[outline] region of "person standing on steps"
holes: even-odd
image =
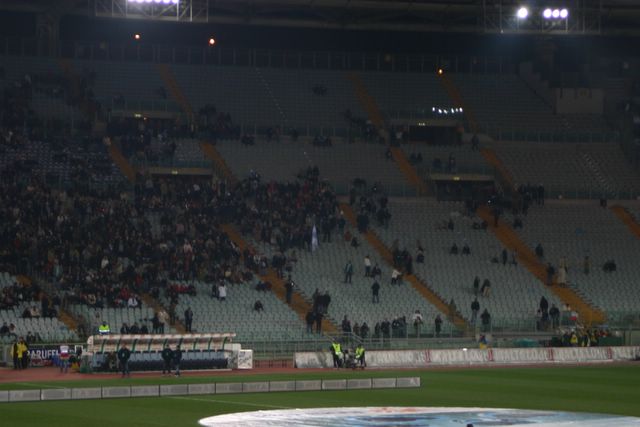
[[[193,312],[189,306],[185,312],[184,311],[185,326],[186,332],[190,333],[192,332]]]
[[[377,280],[372,284],[371,288],[372,292],[372,303],[379,303],[379,295],[380,285]]]
[[[294,287],[295,286],[294,282],[291,277],[291,275],[288,275],[287,281],[285,283],[285,289],[286,303],[290,305],[292,303],[292,299]]]
[[[348,260],[344,268],[344,283],[352,283],[353,267],[353,266],[350,260]]]

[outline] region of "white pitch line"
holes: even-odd
[[[183,400],[197,401],[202,402],[231,404],[258,407],[262,407],[278,409],[296,409],[293,407],[276,405],[252,403],[235,401],[231,401],[212,399],[193,398],[189,397],[174,396],[168,398]]]

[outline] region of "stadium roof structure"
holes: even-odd
[[[494,0],[180,0],[176,1],[166,0],[3,0],[0,4],[0,9],[37,12],[61,16],[69,14],[102,17],[144,19],[199,23],[247,24],[287,27],[326,28],[361,30],[385,30],[431,32],[490,33],[622,35],[640,35],[640,1],[634,0]],[[548,7],[565,8],[570,12],[566,20],[549,20],[543,18],[542,11]],[[526,19],[517,18],[516,11],[522,7],[527,7],[531,12]]]

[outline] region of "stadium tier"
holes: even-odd
[[[640,188],[640,176],[625,157],[620,147],[614,144],[590,143],[572,144],[510,142],[488,144],[496,153],[511,174],[515,185],[535,185],[544,184],[548,196],[556,198],[560,196],[570,198],[633,198]]]
[[[517,230],[532,249],[540,242],[544,250],[544,261],[558,267],[565,263],[567,267],[567,283],[592,303],[608,312],[630,314],[637,311],[637,302],[640,292],[635,284],[640,270],[640,265],[637,261],[637,255],[640,251],[640,241],[610,209],[599,206],[595,203],[578,201],[567,202],[549,201],[542,207],[532,208],[523,220],[524,228]],[[605,267],[608,262],[613,262],[616,268],[609,270]]]
[[[322,177],[334,186],[340,193],[345,194],[356,179],[362,179],[369,187],[377,183],[391,194],[403,194],[411,191],[410,186],[394,162],[385,158],[385,147],[378,144],[337,142],[330,147],[319,147],[308,141],[295,141],[269,142],[259,139],[251,146],[246,146],[234,141],[223,141],[218,144],[217,148],[233,172],[238,177],[245,177],[252,171],[259,173],[266,182],[273,180],[281,182],[294,182],[297,175],[309,167],[317,166],[322,172]]]
[[[533,328],[535,317],[542,295],[546,298],[550,307],[554,303],[560,310],[562,303],[522,266],[512,265],[510,252],[506,264],[502,263],[502,245],[492,234],[482,229],[473,227],[481,222],[478,218],[466,216],[465,204],[457,202],[438,203],[430,200],[390,199],[389,206],[392,217],[388,227],[377,227],[376,232],[389,247],[396,247],[401,251],[406,249],[413,258],[414,272],[448,302],[453,298],[457,307],[466,319],[472,319],[471,305],[476,295],[474,291],[474,280],[478,276],[480,289],[487,279],[490,283],[489,296],[483,296],[481,290],[477,296],[480,306],[477,323],[480,324],[479,316],[485,308],[490,312],[493,327]],[[416,262],[418,240],[424,249],[424,263]],[[470,255],[461,254],[465,244],[469,246]],[[458,246],[458,254],[451,254],[451,249],[454,244]],[[453,230],[448,228],[450,219],[453,223]]]

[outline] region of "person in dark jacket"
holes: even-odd
[[[175,376],[178,377],[181,375],[180,372],[180,365],[182,358],[182,351],[180,347],[180,345],[177,345],[175,350],[173,352],[173,365],[175,372]]]
[[[191,333],[192,331],[193,316],[193,312],[189,306],[186,311],[185,309],[184,315],[185,325],[186,332]]]
[[[173,357],[173,352],[167,344],[163,350],[162,349],[161,356],[163,360],[163,367],[162,374],[165,375],[165,373],[170,376],[171,372],[171,368]]]
[[[125,376],[130,377],[129,364],[129,360],[131,355],[131,351],[127,347],[124,343],[117,353],[117,357],[120,365],[123,379]]]

